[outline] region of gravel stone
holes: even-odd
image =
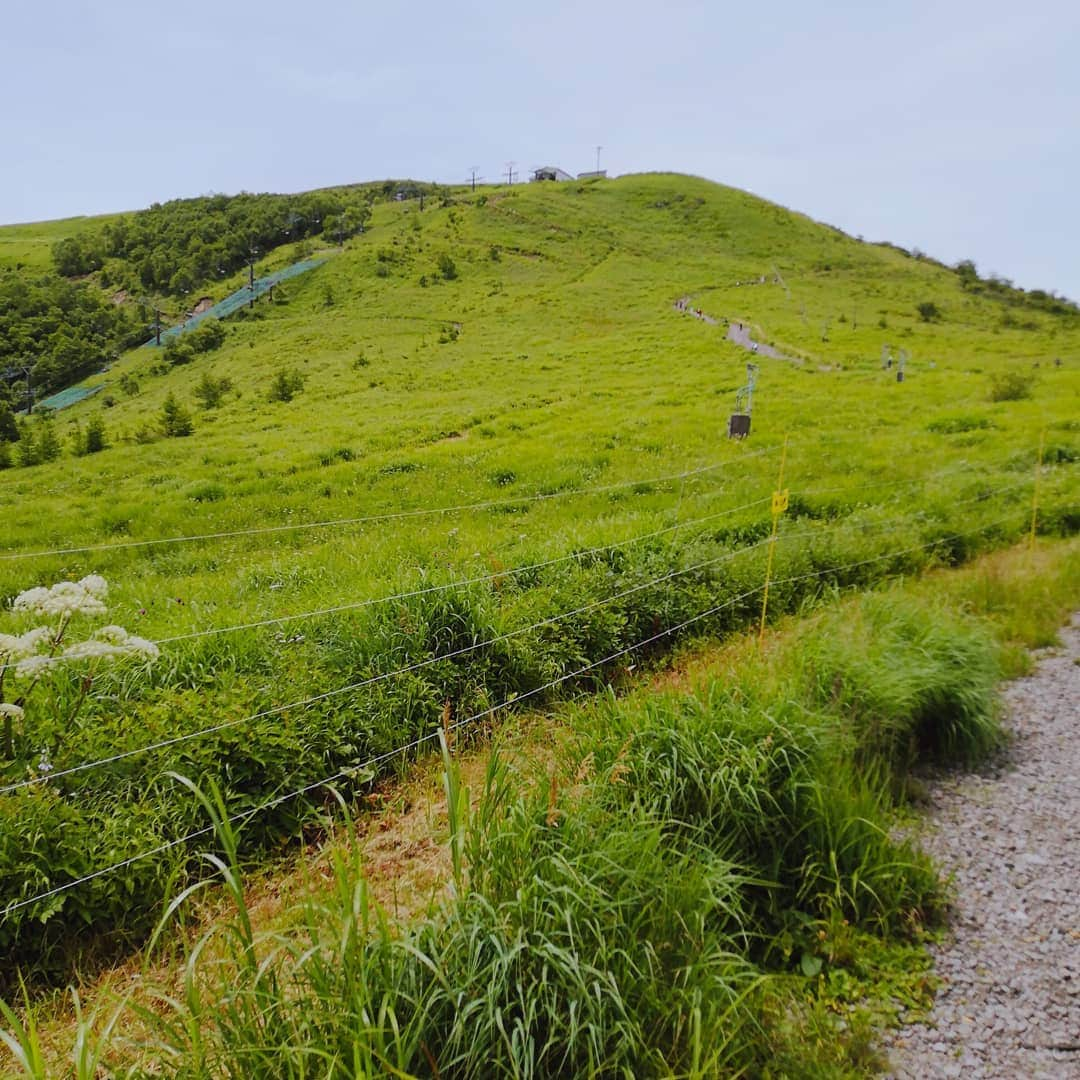
[[[892,1077],[903,1080],[962,1075],[967,1080],[1080,1080],[1080,621],[1077,616],[1061,633],[1063,647],[1040,652],[1035,674],[1009,684],[1003,693],[1012,740],[1006,752],[975,774],[938,773],[928,780],[930,807],[923,845],[952,878],[953,904],[949,939],[932,949],[941,986],[928,1021],[889,1034],[886,1047]]]

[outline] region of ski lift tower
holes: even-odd
[[[904,380],[906,363],[909,359],[909,352],[902,348],[899,352],[899,356],[897,364],[896,381],[901,384]]]
[[[753,392],[756,386],[756,378],[759,371],[759,365],[752,363],[747,363],[747,384],[737,390],[735,409],[729,420],[728,431],[729,438],[744,438],[749,435],[751,426],[752,400]]]

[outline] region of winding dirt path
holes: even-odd
[[[931,829],[923,844],[954,877],[955,901],[950,939],[933,950],[941,986],[929,1021],[894,1033],[890,1053],[895,1078],[962,1077],[966,1080],[1069,1080],[1080,1077],[1080,618],[1062,632],[1063,647],[1043,652],[1035,674],[1010,684],[1004,694],[1014,739],[1006,756],[978,774],[944,776],[931,784]]]
[[[747,323],[725,319],[726,339],[755,354],[798,364],[804,363],[801,359],[789,356],[767,344],[754,341]],[[719,320],[700,309],[693,306],[690,297],[682,297],[673,305],[676,310],[690,315],[710,325],[719,325]]]

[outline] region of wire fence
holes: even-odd
[[[290,614],[219,627],[212,627],[156,639],[153,644],[163,646],[274,626],[352,611],[520,576],[603,553],[614,551],[666,535],[680,532],[771,503],[768,496],[717,512],[685,520],[619,541],[573,551],[548,559],[423,587]],[[1000,495],[1027,485],[1031,482],[1025,478],[994,490],[993,495]],[[954,500],[951,505],[955,508],[986,501],[987,496],[981,493],[964,500]],[[907,515],[881,523],[866,523],[863,527],[869,532],[907,519]],[[60,656],[53,659],[54,665],[86,663],[82,658]],[[805,491],[805,496],[827,493],[836,489]],[[14,663],[0,664],[0,674],[18,665]],[[922,485],[936,478],[939,473],[915,482]]]
[[[597,495],[639,486],[660,484],[679,481],[733,467],[743,462],[778,452],[779,446],[771,446],[730,459],[667,475],[623,481],[589,488],[570,488],[553,492],[542,492],[512,498],[381,513],[284,525],[262,526],[244,529],[195,534],[20,552],[11,552],[0,555],[0,561],[11,561],[83,553],[161,546],[318,529],[379,523],[507,507],[564,498]]]
[[[446,730],[458,730],[544,693],[699,623],[764,591],[764,582],[675,624],[533,688],[448,725]],[[226,819],[231,824],[243,825],[254,818],[288,802],[341,781],[370,774],[371,770],[391,759],[408,753],[437,738],[442,729],[437,729],[386,752],[373,756],[360,764],[346,767],[296,789],[270,798],[250,809],[233,814]],[[187,833],[34,895],[6,905],[3,913],[8,914],[44,901],[138,862],[191,843],[214,832],[217,826],[211,824]],[[824,567],[813,571],[773,580],[773,586],[817,579],[932,548],[947,542],[947,538],[938,538],[927,542],[890,550],[869,558]],[[1014,513],[955,535],[970,536],[1003,526],[1016,518]],[[635,589],[659,584],[682,571],[673,571]],[[770,542],[766,540],[730,554],[734,557]],[[570,616],[572,612],[544,620],[534,626],[544,625]],[[607,598],[574,610],[581,612],[613,598]],[[430,661],[447,659],[456,653],[450,653]],[[77,767],[91,768],[105,761]],[[344,692],[355,687],[347,687],[330,693]],[[526,632],[524,628],[510,633]]]
[[[282,282],[314,269],[326,262],[326,259],[307,259],[255,279],[251,284],[242,287],[201,313],[188,315],[181,324],[160,332],[162,342],[179,337],[185,332],[191,330],[209,318],[224,318],[249,304]],[[157,334],[145,343],[149,346],[157,346]]]

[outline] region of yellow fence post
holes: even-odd
[[[1033,550],[1035,544],[1039,493],[1040,481],[1045,441],[1045,427],[1041,432],[1035,472],[1032,505],[1031,522],[1029,540],[1029,550]]]
[[[789,491],[782,486],[789,438],[785,436],[781,457],[777,487],[772,496],[771,510],[772,514],[772,529],[769,543],[759,631],[759,649],[763,644],[766,621],[770,582],[780,515],[788,509]]]

